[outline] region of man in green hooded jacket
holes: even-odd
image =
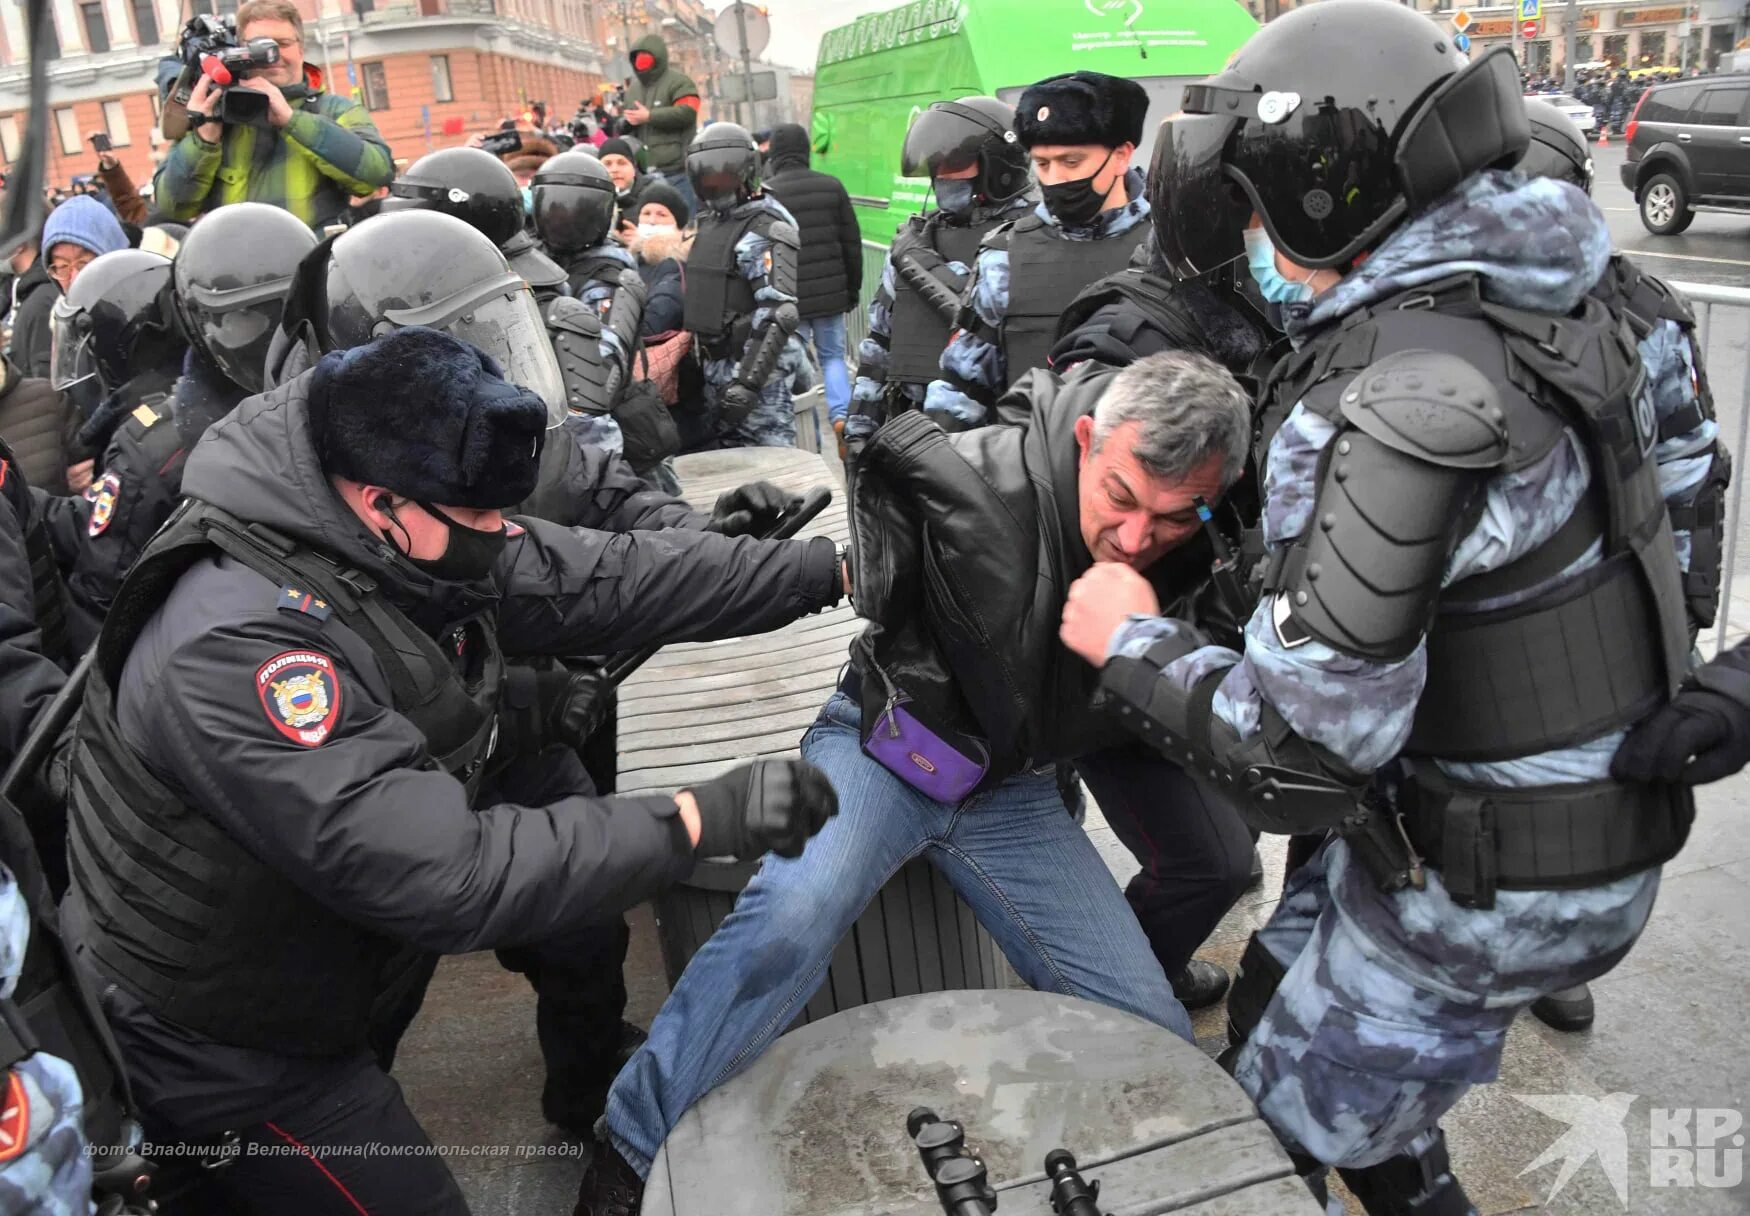
[[[660,35],[650,34],[633,44],[631,55],[634,78],[626,90],[624,115],[632,127],[631,133],[644,144],[649,161],[648,169],[681,193],[691,211],[697,212],[697,203],[685,170],[685,153],[695,134],[702,103],[697,85],[691,78],[670,66],[669,51]]]

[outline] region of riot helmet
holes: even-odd
[[[1591,194],[1594,167],[1586,139],[1574,121],[1552,104],[1541,99],[1529,98],[1524,102],[1531,127],[1531,140],[1526,152],[1515,167],[1530,177],[1546,177],[1568,182]]]
[[[557,360],[529,285],[482,233],[452,216],[414,209],[370,218],[320,246],[306,258],[287,308],[286,328],[306,328],[319,353],[355,348],[400,327],[423,326],[440,330],[477,348],[495,360],[506,380],[538,394],[548,404],[550,424],[556,426],[566,417],[566,400]]]
[[[524,214],[520,185],[503,161],[480,148],[457,147],[431,152],[412,163],[390,186],[390,197],[383,202],[383,213],[412,208],[425,208],[449,214],[473,226],[501,248],[523,226]]]
[[[51,313],[51,382],[87,417],[103,398],[139,374],[165,368],[180,357],[186,344],[176,325],[171,302],[172,262],[161,255],[138,249],[123,249],[101,255],[80,273],[70,289],[56,301]]]
[[[1197,275],[1242,255],[1244,228],[1255,211],[1277,249],[1302,268],[1341,268],[1468,178],[1490,167],[1510,167],[1525,151],[1529,130],[1516,65],[1505,47],[1467,63],[1443,30],[1426,16],[1383,0],[1329,0],[1290,11],[1265,26],[1239,49],[1223,71],[1183,91],[1182,112],[1162,122],[1148,191],[1161,250],[1180,275]]]
[[[718,122],[701,131],[689,146],[685,160],[687,173],[695,195],[703,205],[723,213],[753,197],[759,188],[759,155],[756,143],[744,127],[732,123]]]
[[[605,166],[592,154],[574,150],[550,157],[532,178],[532,211],[537,234],[548,249],[561,256],[582,253],[601,244],[608,236],[617,202],[617,191]]]
[[[944,173],[958,172],[977,166],[974,189],[979,202],[1003,202],[1024,190],[1029,181],[1029,160],[1014,131],[1014,108],[993,97],[974,95],[957,100],[935,102],[911,123],[902,149],[901,168],[902,176],[935,178]]]
[[[252,393],[262,392],[269,343],[279,325],[298,265],[318,243],[309,227],[282,208],[255,202],[242,202],[215,209],[188,233],[173,262],[176,311],[187,339],[203,357],[240,388]]]

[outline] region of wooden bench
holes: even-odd
[[[1316,1216],[1321,1210],[1240,1088],[1196,1046],[1123,1012],[1071,998],[1025,991],[942,992],[884,1002],[841,1013],[786,1035],[746,1072],[705,1096],[681,1119],[654,1160],[641,1210],[647,1216],[943,1216],[904,1122],[920,1104],[966,1126],[968,1147],[987,1163],[1001,1216],[1052,1216],[1042,1159],[1055,1147],[1070,1149],[1088,1180],[1102,1183],[1100,1210],[1130,1216]]]

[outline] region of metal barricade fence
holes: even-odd
[[[1734,479],[1729,492],[1726,538],[1719,611],[1714,633],[1715,654],[1733,640],[1734,596],[1745,479],[1750,477],[1750,289],[1673,281],[1670,285],[1682,292],[1696,311],[1698,337],[1714,397],[1719,424],[1735,462]],[[869,306],[880,284],[887,250],[886,246],[866,239],[863,244],[863,286],[857,310],[848,318],[847,351],[854,365],[858,345],[867,334]],[[1747,593],[1746,612],[1750,612],[1750,597]]]
[[[1733,482],[1729,491],[1724,560],[1713,650],[1716,654],[1732,641],[1733,594],[1742,518],[1744,480],[1750,471],[1750,371],[1750,289],[1673,281],[1670,285],[1680,291],[1692,305],[1697,317],[1697,335],[1713,395],[1719,425],[1735,464]]]

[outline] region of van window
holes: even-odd
[[[1674,123],[1681,122],[1700,92],[1700,85],[1686,85],[1679,87],[1653,89],[1647,94],[1638,116],[1641,122]]]
[[[1688,121],[1696,125],[1719,126],[1740,126],[1740,117],[1746,97],[1750,95],[1750,86],[1708,88],[1703,92],[1698,103],[1691,109]]]

